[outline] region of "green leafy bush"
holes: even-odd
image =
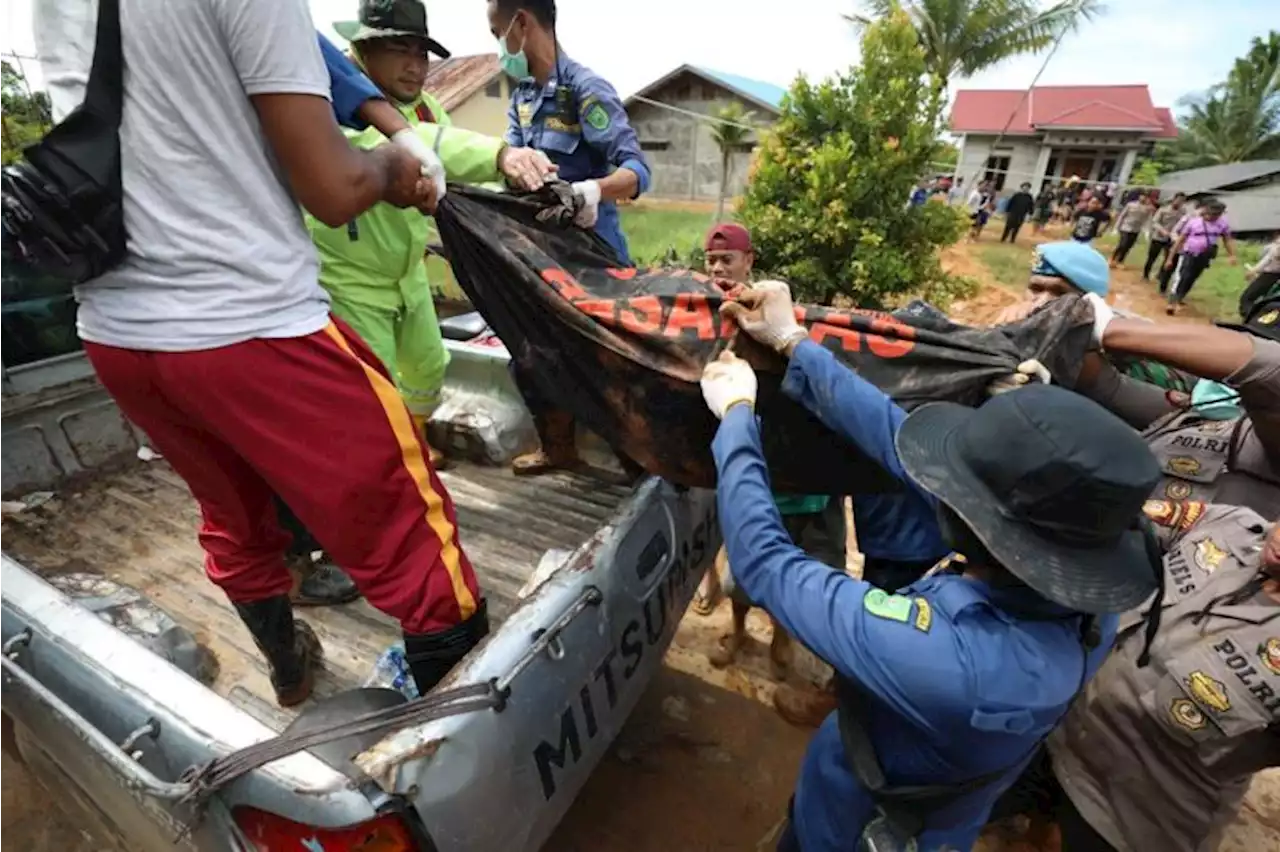
[[[758,257],[757,267],[789,282],[801,300],[827,302],[842,293],[864,307],[887,307],[909,293],[943,304],[964,292],[968,284],[941,271],[937,249],[958,239],[965,226],[963,214],[937,201],[909,209],[905,204],[917,180],[931,171],[930,162],[939,156],[943,95],[927,71],[915,28],[900,12],[867,27],[862,40],[862,66],[815,85],[801,78],[792,86],[781,116],[761,146],[739,217],[752,233]]]

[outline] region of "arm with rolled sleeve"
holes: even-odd
[[[360,109],[368,100],[384,100],[383,95],[378,89],[341,50],[321,34],[316,34],[329,76],[332,104],[336,120],[344,126],[357,130],[364,130],[369,124],[359,116]]]
[[[955,675],[964,660],[951,628],[932,616],[924,629],[914,626],[920,616],[921,601],[896,597],[891,600],[904,614],[899,620],[872,614],[872,605],[887,594],[867,583],[810,558],[789,539],[772,498],[756,420],[750,405],[735,405],[726,414],[713,444],[719,479],[717,498],[729,564],[743,591],[781,623],[784,628],[842,674],[853,679],[903,715],[928,725],[920,710],[931,708],[962,687]],[[841,401],[850,403],[858,392],[837,388]]]
[[[597,77],[591,77],[582,84],[579,90],[579,114],[583,138],[592,147],[603,152],[608,163],[617,169],[627,169],[636,175],[637,183],[632,198],[637,197],[648,190],[651,182],[651,173],[640,147],[636,133],[630,125],[626,111],[615,89],[607,82]],[[602,109],[607,121],[592,123],[591,112]]]

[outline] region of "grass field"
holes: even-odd
[[[650,262],[660,257],[673,247],[681,258],[695,247],[700,247],[705,234],[715,219],[714,211],[686,209],[676,206],[661,206],[638,203],[624,207],[621,211],[621,221],[632,258],[638,263]]]
[[[1186,302],[1205,315],[1215,319],[1236,320],[1239,296],[1245,287],[1244,268],[1259,261],[1262,244],[1237,242],[1240,265],[1232,267],[1223,254],[1214,262],[1197,282]],[[1001,285],[1020,291],[1025,287],[1030,267],[1030,248],[1025,237],[1022,244],[1015,246],[995,242],[990,227],[984,234],[983,240],[975,247],[977,255]],[[1148,247],[1147,240],[1141,239],[1128,256],[1128,266],[1135,279],[1140,274],[1141,265],[1145,260]],[[1113,232],[1094,242],[1095,247],[1108,258],[1117,243]]]

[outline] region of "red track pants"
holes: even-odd
[[[184,478],[201,506],[204,522],[198,538],[206,552],[206,574],[235,602],[250,602],[289,592],[292,581],[282,558],[288,538],[279,526],[271,495],[278,493],[352,578],[372,605],[398,619],[407,632],[422,634],[446,629],[473,615],[479,594],[473,568],[459,544],[453,503],[429,463],[424,442],[383,366],[358,336],[336,319],[320,332],[301,338],[257,339],[217,349],[178,353],[139,351],[86,343],[84,347],[101,381],[130,420],[144,430],[176,472]]]

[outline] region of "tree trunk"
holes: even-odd
[[[717,222],[723,220],[725,203],[728,187],[728,182],[730,167],[730,152],[726,150],[722,152],[722,169],[718,197],[718,201],[716,217]]]

